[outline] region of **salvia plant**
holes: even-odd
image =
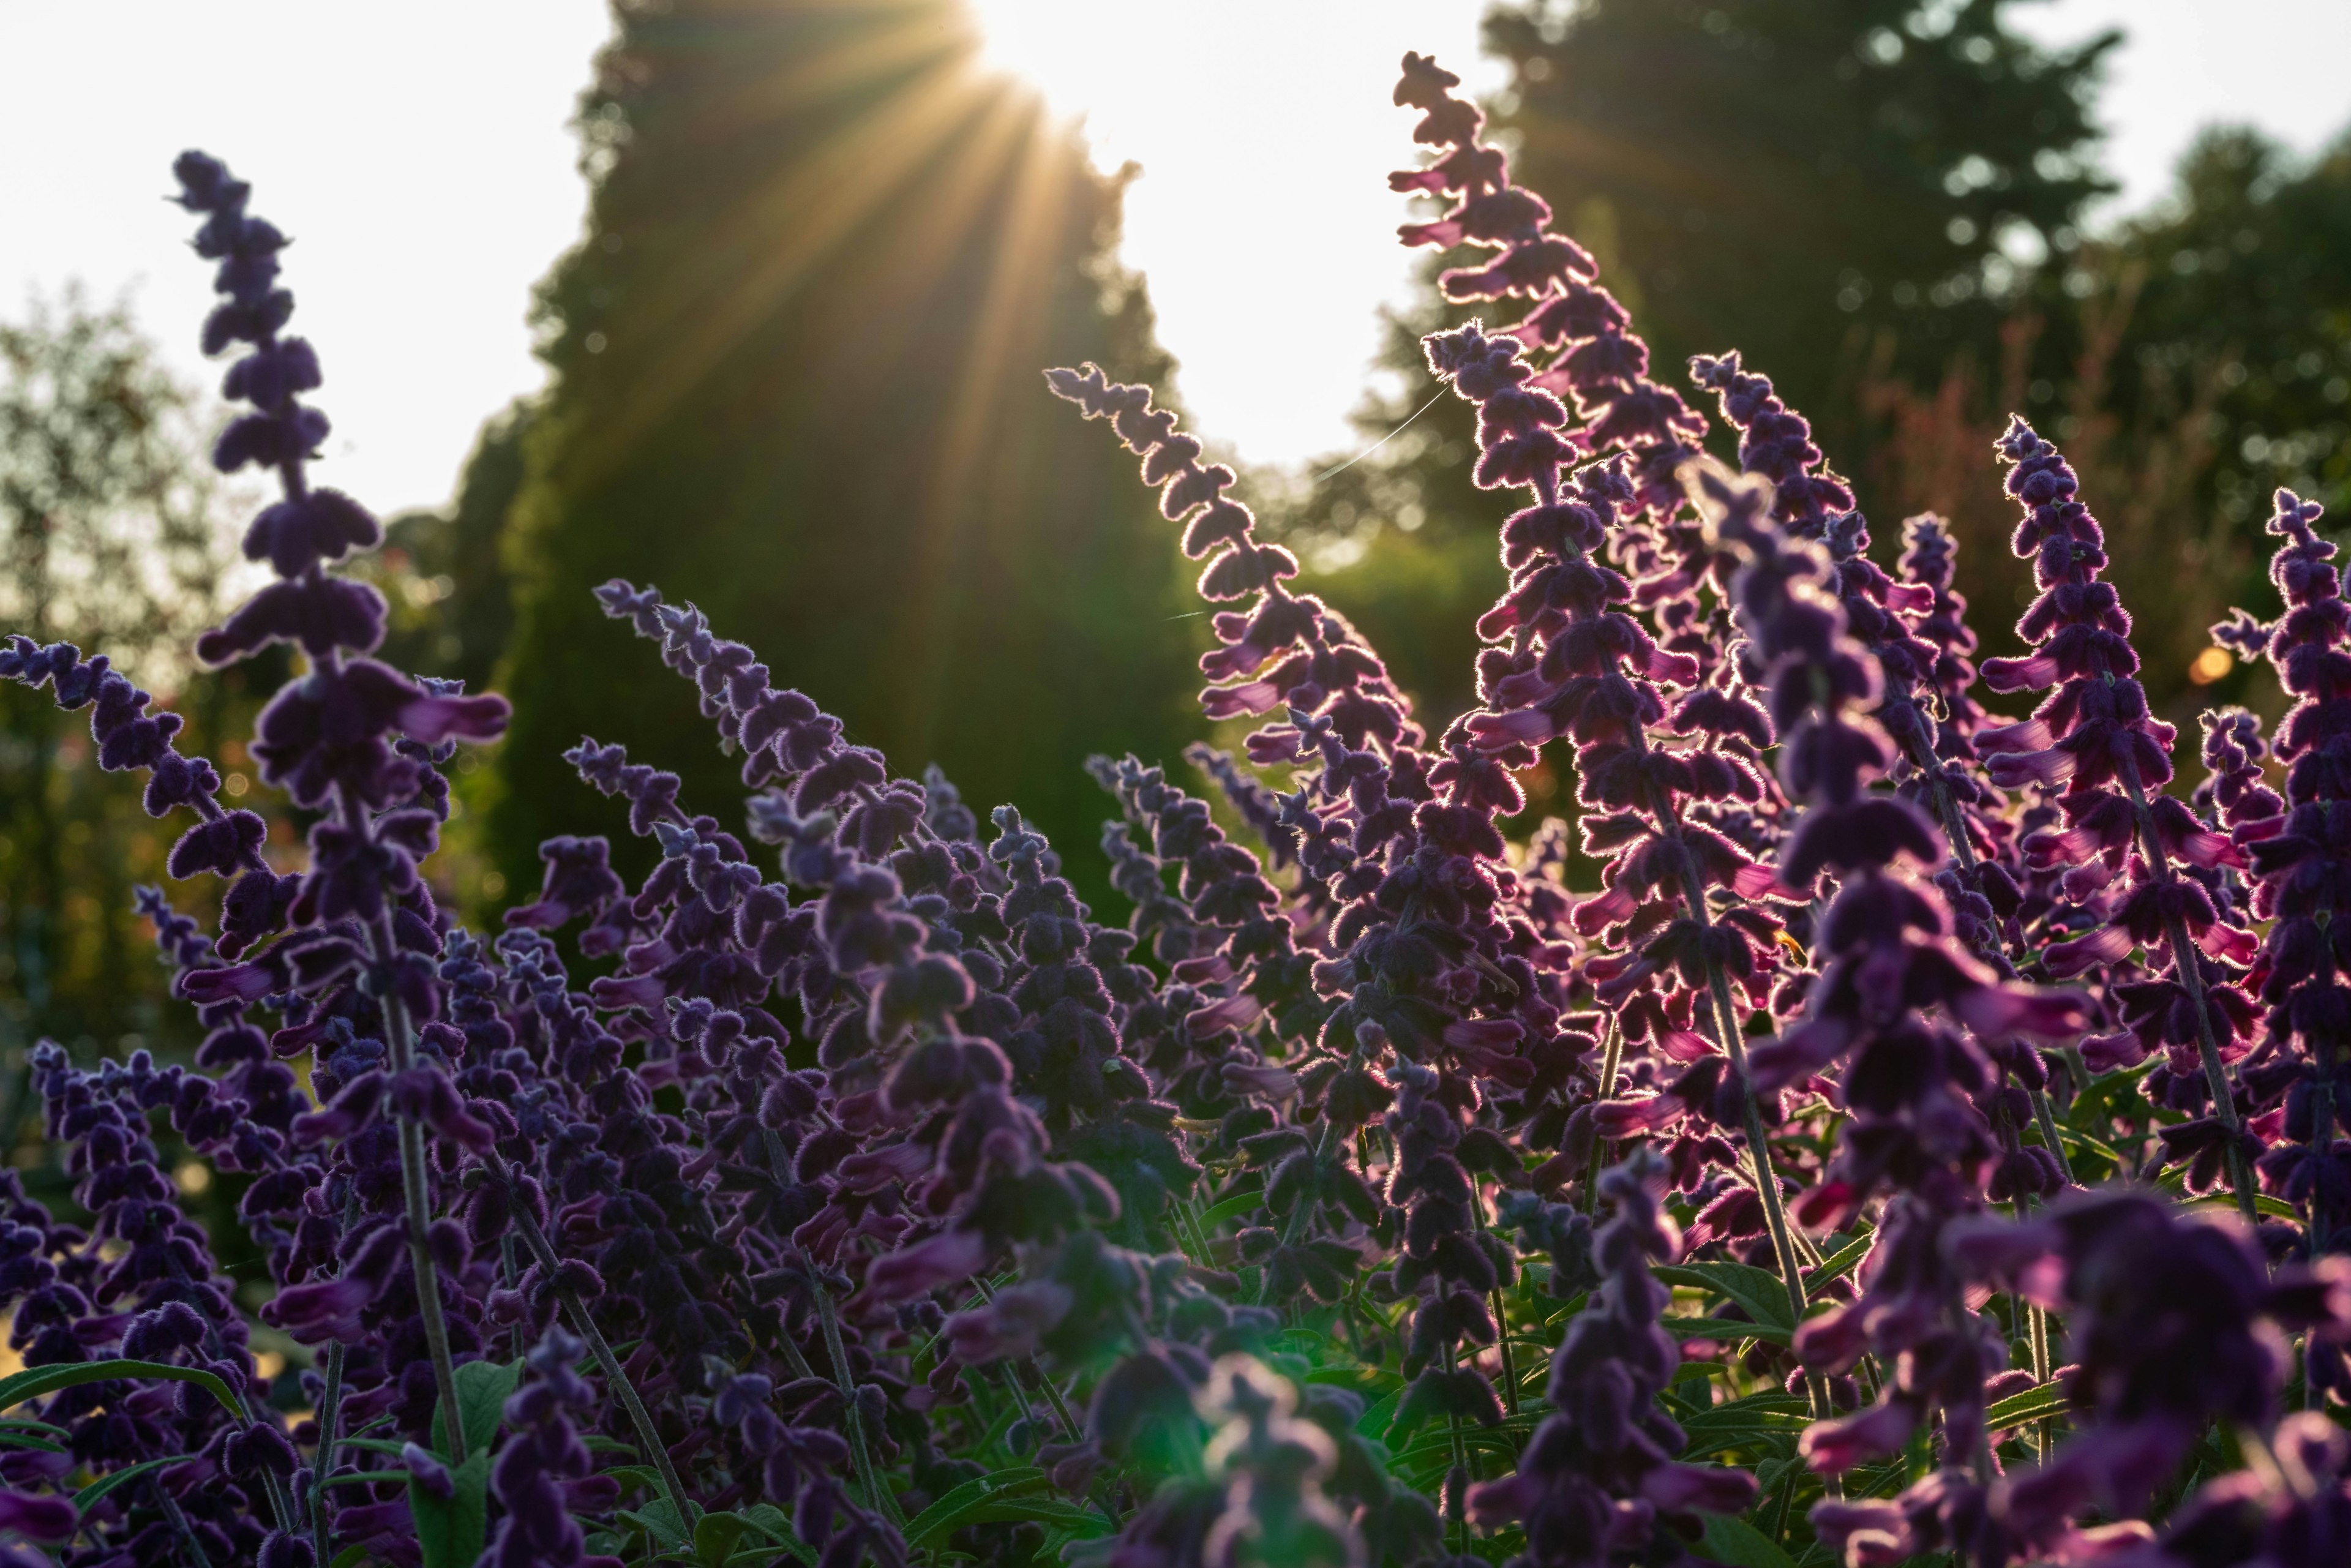
[[[583,1563],[1133,1568],[2105,1563],[2140,1568],[2335,1568],[2351,1559],[2351,1155],[2345,1141],[2351,912],[2351,610],[2316,507],[2278,496],[2275,623],[2239,613],[2214,636],[2275,670],[2294,706],[2273,736],[2241,708],[2204,716],[2200,784],[2173,779],[2174,729],[2149,713],[2098,523],[2061,452],[2019,420],[1997,450],[2034,586],[2019,657],[1977,663],[1944,525],[1908,518],[1893,571],[1803,419],[1734,353],[1695,361],[1679,390],[1435,63],[1407,55],[1396,93],[1429,156],[1391,183],[1444,206],[1405,241],[1474,253],[1441,287],[1494,315],[1428,338],[1428,363],[1478,413],[1477,483],[1516,506],[1497,525],[1510,587],[1480,622],[1475,712],[1421,716],[1169,411],[1090,365],[1047,380],[1136,455],[1213,608],[1203,715],[1250,725],[1239,756],[1196,747],[1196,779],[1131,758],[1096,760],[1123,924],[1097,917],[1012,805],[981,815],[937,772],[909,779],[692,607],[615,580],[601,602],[681,678],[742,770],[743,801],[686,800],[678,775],[589,736],[568,754],[584,788],[619,800],[654,870],[632,886],[601,838],[551,840],[539,894],[482,932],[454,920],[422,872],[447,817],[454,750],[500,735],[507,705],[377,663],[384,603],[335,567],[381,537],[358,502],[310,482],[319,368],[277,280],[283,239],[222,163],[190,152],[175,170],[222,298],[204,332],[240,403],[214,460],[278,477],[245,547],[276,576],[197,649],[214,665],[291,643],[301,673],[264,710],[248,754],[308,828],[299,850],[218,800],[220,774],[174,747],[180,721],[100,655],[13,638],[0,674],[87,710],[102,766],[147,775],[147,810],[184,822],[168,870],[220,894],[210,925],[142,893],[175,988],[209,1030],[192,1067],[37,1051],[31,1069],[78,1212],[61,1219],[0,1172],[0,1286],[22,1368],[0,1383],[0,1547],[15,1563],[570,1568]],[[250,1320],[166,1167],[166,1146],[229,1176],[274,1290]],[[1573,780],[1573,822],[1527,822],[1524,777],[1545,766]],[[264,1376],[256,1328],[308,1354]]]

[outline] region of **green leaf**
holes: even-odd
[[[520,1364],[498,1364],[478,1359],[455,1367],[455,1392],[468,1458],[476,1453],[487,1453],[493,1448],[507,1399],[512,1395],[521,1370]],[[444,1458],[448,1456],[446,1412],[436,1404],[431,1429],[434,1453]]]
[[[2064,1415],[2071,1406],[2061,1382],[2053,1381],[1994,1403],[1986,1409],[1986,1423],[1989,1431],[1999,1432],[2039,1419]]]
[[[1308,1372],[1303,1379],[1306,1384],[1330,1385],[1356,1391],[1369,1398],[1405,1387],[1406,1381],[1392,1369],[1364,1366],[1319,1367]]]
[[[1088,1539],[1111,1534],[1113,1528],[1109,1521],[1097,1512],[1048,1498],[1028,1497],[982,1502],[966,1522],[983,1523],[1038,1521],[1066,1530]]]
[[[1659,1320],[1660,1325],[1678,1340],[1708,1339],[1731,1344],[1747,1339],[1758,1339],[1778,1345],[1789,1345],[1792,1336],[1787,1329],[1780,1326],[1718,1318],[1668,1316]]]
[[[2256,1194],[2255,1203],[2258,1212],[2271,1218],[2297,1220],[2300,1217],[2293,1206],[2282,1199],[2268,1194]],[[2235,1195],[2226,1192],[2216,1192],[2203,1197],[2186,1200],[2186,1207],[2195,1209],[2214,1208],[2234,1212],[2239,1207]],[[2181,1174],[2183,1186],[2187,1166],[2173,1167]],[[2181,1186],[2173,1186],[2171,1190],[2179,1191]]]
[[[649,1502],[640,1511],[618,1511],[618,1516],[643,1530],[657,1542],[672,1551],[684,1552],[689,1549],[689,1541],[680,1522],[677,1511],[665,1497]]]
[[[818,1555],[798,1534],[789,1517],[775,1504],[761,1502],[741,1511],[742,1516],[771,1540],[781,1544],[803,1564],[814,1564]],[[757,1557],[766,1552],[738,1553],[728,1560],[730,1566],[740,1563],[747,1555]]]
[[[348,1547],[335,1556],[329,1568],[355,1568],[369,1557],[368,1548],[363,1544]]]
[[[486,1549],[487,1516],[487,1490],[491,1457],[486,1447],[470,1453],[464,1464],[450,1469],[454,1493],[445,1500],[434,1496],[412,1476],[408,1496],[424,1568],[472,1568]]]
[[[740,1515],[727,1511],[706,1512],[696,1521],[694,1531],[694,1551],[698,1559],[709,1568],[721,1568],[744,1535],[753,1532],[757,1527]]]
[[[592,1453],[622,1453],[634,1457],[636,1453],[633,1445],[601,1434],[586,1436],[581,1439],[585,1447]]]
[[[16,1448],[61,1455],[68,1453],[67,1449],[47,1439],[20,1430],[0,1429],[0,1447]]]
[[[1264,1195],[1261,1189],[1241,1194],[1226,1199],[1211,1207],[1200,1217],[1203,1231],[1211,1231],[1216,1227],[1245,1217],[1264,1205]]]
[[[0,1410],[64,1388],[110,1380],[161,1379],[193,1383],[210,1392],[222,1406],[241,1421],[246,1414],[226,1384],[216,1375],[207,1370],[130,1359],[114,1359],[99,1362],[51,1365],[27,1369],[0,1380]]]
[[[1756,1323],[1792,1331],[1794,1323],[1786,1289],[1776,1274],[1753,1265],[1719,1261],[1655,1267],[1654,1275],[1668,1284],[1690,1287],[1723,1296],[1744,1309]]]
[[[1820,1267],[1808,1272],[1808,1282],[1816,1285],[1841,1277],[1859,1263],[1867,1253],[1874,1239],[1874,1233],[1862,1236],[1824,1258]]]
[[[353,1448],[387,1455],[395,1458],[404,1458],[404,1444],[385,1439],[357,1437],[343,1437],[335,1444],[338,1449]]]
[[[1012,1467],[965,1481],[937,1500],[906,1526],[904,1538],[910,1548],[920,1549],[941,1541],[970,1521],[972,1512],[996,1500],[1012,1497],[1047,1484],[1046,1471],[1035,1467]]]
[[[657,1470],[651,1467],[635,1465],[611,1466],[600,1473],[632,1481],[648,1489],[657,1497],[664,1496],[663,1479]]]
[[[99,1479],[77,1493],[73,1500],[77,1510],[84,1512],[115,1490],[163,1468],[186,1461],[192,1456],[183,1455],[141,1462],[113,1471]]]
[[[0,1432],[14,1430],[36,1433],[62,1439],[71,1438],[71,1433],[61,1427],[44,1422],[22,1418],[0,1418]]]
[[[1799,1434],[1807,1423],[1808,1406],[1802,1398],[1775,1392],[1758,1394],[1676,1416],[1688,1440],[1682,1457],[1688,1458],[1713,1454],[1725,1448],[1771,1443]]]
[[[1704,1542],[1708,1554],[1720,1563],[1737,1568],[1794,1568],[1794,1563],[1777,1542],[1743,1519],[1721,1515],[1704,1516]]]
[[[403,1469],[395,1470],[385,1470],[344,1472],[331,1477],[319,1484],[328,1487],[346,1485],[405,1482],[411,1479],[411,1472]]]

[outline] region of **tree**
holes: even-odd
[[[202,744],[225,737],[247,697],[245,681],[197,674],[186,662],[186,646],[224,606],[226,509],[206,457],[204,400],[168,373],[121,307],[96,310],[71,293],[55,306],[36,302],[23,322],[0,324],[0,627],[41,640],[73,640],[175,703]],[[166,978],[131,908],[134,884],[160,881],[169,834],[142,812],[137,779],[100,773],[89,751],[87,714],[59,714],[44,694],[0,686],[0,1148],[11,1147],[25,1050],[39,1038],[111,1047],[193,1027],[185,1009],[162,1007]]]
[[[2005,0],[1520,0],[1489,14],[1486,41],[1511,71],[1492,109],[1516,146],[1513,172],[1602,262],[1602,282],[1632,310],[1661,382],[1687,390],[1687,357],[1736,347],[1819,427],[1823,444],[1868,486],[1879,427],[1859,405],[1865,378],[1938,379],[1956,358],[1997,364],[2002,322],[2055,278],[2025,264],[2076,249],[2082,204],[2110,186],[2091,160],[2090,99],[2111,33],[2068,51],[2042,50],[2008,28]],[[1273,521],[1308,544],[1353,533],[1357,564],[1313,581],[1386,646],[1426,648],[1427,663],[1399,653],[1399,680],[1424,701],[1457,706],[1468,697],[1468,621],[1500,588],[1490,506],[1468,486],[1469,410],[1444,397],[1382,453],[1299,500],[1272,496]],[[1384,434],[1432,397],[1417,340],[1467,314],[1438,300],[1427,292],[1395,320],[1387,362],[1403,379],[1398,395],[1369,401],[1361,422],[1368,436]],[[2077,347],[2053,330],[2035,348],[2048,363],[2064,365]]]
[[[386,591],[393,611],[382,656],[400,668],[444,678],[463,678],[471,691],[487,690],[510,641],[514,619],[512,584],[502,556],[501,535],[526,477],[525,441],[536,409],[534,400],[518,400],[486,423],[460,476],[455,498],[446,512],[413,511],[386,522],[386,549],[360,562]]]
[[[2137,298],[2116,372],[2116,402],[2136,420],[2157,418],[2181,401],[2184,389],[2208,384],[2211,417],[2208,435],[2220,457],[2199,498],[2249,536],[2258,529],[2275,487],[2286,485],[2337,511],[2351,495],[2351,143],[2341,142],[2304,166],[2256,131],[2217,127],[2203,134],[2181,161],[2171,197],[2117,235],[2108,269],[2129,279]]]
[[[1897,335],[1902,369],[1933,376],[1961,343],[1989,349],[2021,268],[2076,246],[2082,204],[2113,186],[2092,163],[2090,106],[2101,58],[2120,38],[2111,31],[2071,50],[2044,50],[2008,29],[2008,0],[1531,0],[1499,8],[1488,19],[1489,44],[1512,64],[1514,104],[1503,121],[1523,140],[1517,167],[1568,223],[1612,252],[1606,281],[1631,305],[1674,382],[1687,356],[1736,347],[1797,406],[1828,424],[1846,416],[1836,386],[1855,349],[1883,329]]]
[[[1140,283],[1110,264],[1123,180],[1092,172],[1079,142],[1025,90],[977,68],[974,37],[954,0],[624,0],[580,120],[594,193],[587,235],[541,287],[541,330],[555,382],[526,442],[528,473],[505,538],[517,622],[504,685],[517,707],[489,821],[501,875],[537,880],[536,843],[553,832],[600,830],[618,820],[559,758],[586,731],[668,758],[701,757],[685,798],[724,801],[732,770],[695,716],[664,700],[671,680],[590,598],[593,586],[623,576],[700,604],[714,621],[910,770],[937,760],[979,808],[1009,800],[1049,831],[1087,887],[1107,885],[1094,846],[1104,808],[1081,764],[1096,748],[1173,761],[1180,751],[1196,630],[1178,618],[1171,533],[1134,486],[1131,463],[1050,407],[1040,367],[1094,359],[1127,377],[1164,373]]]

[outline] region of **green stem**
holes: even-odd
[[[1929,754],[1923,754],[1915,737],[1910,744],[1913,759],[1930,782],[1930,789],[1944,827],[1946,838],[1966,878],[1980,895],[1981,888],[1974,850],[1962,816],[1937,762]],[[2037,1124],[2068,1185],[2077,1185],[2062,1140],[2056,1135],[2053,1111],[2045,1089],[2030,1090]]]
[[[309,1502],[316,1563],[330,1563],[328,1525],[324,1504],[325,1483],[334,1463],[344,1372],[345,1346],[338,1340],[329,1345],[324,1388],[318,1415],[319,1436],[313,1459],[313,1481]]]
[[[2231,1186],[2248,1224],[2258,1224],[2257,1189],[2244,1161],[2241,1146],[2241,1125],[2213,1028],[2201,972],[2183,920],[2175,915],[2166,920],[2166,934],[2178,981],[2187,992],[2197,1020],[2199,1058],[2214,1101],[2216,1114],[2229,1140],[2223,1152]],[[2151,810],[2134,762],[2126,756],[2123,758],[2122,777],[2134,810],[2143,854],[2160,881],[2170,883],[2176,878],[2156,831]]]
[[[1596,1098],[1602,1102],[1613,1097],[1621,1061],[1623,1037],[1617,1015],[1610,1014],[1604,1033],[1603,1059]],[[1595,1139],[1581,1201],[1582,1211],[1587,1215],[1595,1214],[1598,1179],[1613,1150],[1613,1141]]]
[[[176,1500],[162,1485],[159,1475],[151,1473],[146,1479],[168,1522],[184,1547],[193,1568],[211,1568],[210,1560]]]
[[[784,1239],[794,1259],[809,1274],[821,1329],[836,1385],[843,1396],[852,1458],[870,1504],[903,1531],[906,1521],[895,1498],[881,1479],[870,1452],[856,1401],[856,1386],[841,1335],[836,1310],[829,1291],[817,1277],[813,1261],[798,1243],[788,1235]],[[763,1137],[770,1164],[779,1179],[789,1179],[789,1161],[780,1138],[772,1129],[763,1129]]]
[[[407,1239],[416,1295],[441,1408],[453,1414],[447,1424],[447,1459],[454,1468],[466,1458],[454,1375],[454,1366],[437,1270],[426,1237],[432,1218],[423,1128],[415,1116],[403,1113],[397,1114],[399,1152]],[[391,1064],[395,1074],[409,1071],[417,1065],[413,1024],[403,1000],[394,988],[377,998],[390,1043]],[[389,907],[364,925],[370,958],[379,970],[388,971],[399,953]],[[354,793],[343,789],[340,801],[346,824],[362,841],[372,841],[374,826],[364,805]]]
[[[563,1288],[559,1296],[568,1316],[590,1347],[610,1386],[620,1397],[645,1454],[656,1469],[680,1522],[691,1531],[698,1513],[683,1486],[666,1445],[663,1443],[649,1412],[577,1291]],[[557,1279],[561,1261],[517,1191],[511,1205],[514,1224],[531,1254],[550,1281]],[[516,1184],[505,1165],[494,1152],[489,1156],[494,1175],[512,1191]],[[445,1425],[453,1430],[463,1424],[453,1418]],[[453,1400],[446,1407],[454,1413],[459,1408]]]
[[[1750,1079],[1740,1018],[1721,964],[1709,956],[1705,964],[1716,1039],[1741,1085],[1741,1108],[1751,1176],[1762,1207],[1792,1312],[1792,1321],[1801,1328],[1808,1303],[1802,1276],[1802,1264],[1774,1172],[1759,1102]],[[1703,943],[1711,925],[1703,882],[1695,858],[1684,845],[1680,871],[1684,900]],[[1834,1407],[1825,1376],[1807,1374],[1806,1385],[1813,1420],[1824,1422],[1834,1416]],[[1671,831],[1675,819],[1651,789],[1651,814],[1662,831]]]
[[[1501,1291],[1499,1284],[1491,1291],[1492,1305],[1495,1315],[1507,1411],[1514,1416],[1519,1411],[1519,1382],[1511,1352],[1510,1330]]]

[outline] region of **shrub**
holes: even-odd
[[[1215,605],[1206,716],[1264,716],[1239,760],[1196,754],[1262,855],[1157,768],[1096,763],[1120,813],[1102,843],[1131,919],[1097,923],[1016,809],[980,818],[938,774],[909,781],[693,609],[614,580],[601,608],[656,644],[742,765],[747,842],[662,769],[588,737],[566,756],[661,856],[632,891],[599,840],[550,840],[542,890],[486,938],[452,923],[425,883],[455,746],[499,733],[507,706],[377,664],[381,599],[327,568],[379,534],[357,503],[308,483],[319,375],[245,186],[200,153],[177,167],[225,296],[207,342],[246,342],[217,460],[281,476],[246,547],[279,577],[198,644],[213,664],[292,643],[308,665],[264,711],[251,755],[312,821],[307,863],[283,873],[128,676],[66,645],[10,642],[0,672],[91,713],[103,764],[149,772],[148,809],[193,812],[171,870],[227,882],[214,936],[149,898],[177,988],[210,1029],[196,1071],[40,1053],[37,1079],[90,1230],[12,1194],[5,1287],[19,1351],[0,1527],[90,1562],[756,1563],[1386,1563],[1965,1559],[2210,1564],[2336,1562],[2350,1502],[2335,1404],[2349,1390],[2335,954],[2350,616],[2314,506],[2278,497],[2280,622],[2237,616],[2214,635],[2274,667],[2297,703],[2273,741],[2241,711],[2206,716],[2206,786],[2178,797],[2096,524],[2064,457],[2020,420],[1998,444],[2040,596],[1980,680],[1942,525],[1910,518],[1898,579],[1869,562],[1866,526],[1797,414],[1733,354],[1690,366],[1739,441],[1741,473],[1699,455],[1706,418],[1648,374],[1646,347],[1431,61],[1407,55],[1398,95],[1436,158],[1395,181],[1453,204],[1405,238],[1493,253],[1444,287],[1528,313],[1432,335],[1430,367],[1477,410],[1481,486],[1528,495],[1499,529],[1510,589],[1479,622],[1478,706],[1430,734],[1350,624],[1310,596],[1174,416],[1090,366],[1049,381],[1135,453]],[[272,1381],[154,1154],[151,1112],[245,1189],[277,1290],[260,1321],[318,1352],[318,1366]],[[1547,747],[1573,773],[1578,818],[1513,846],[1499,831]],[[1986,713],[1976,689],[2051,694],[2022,721]]]

